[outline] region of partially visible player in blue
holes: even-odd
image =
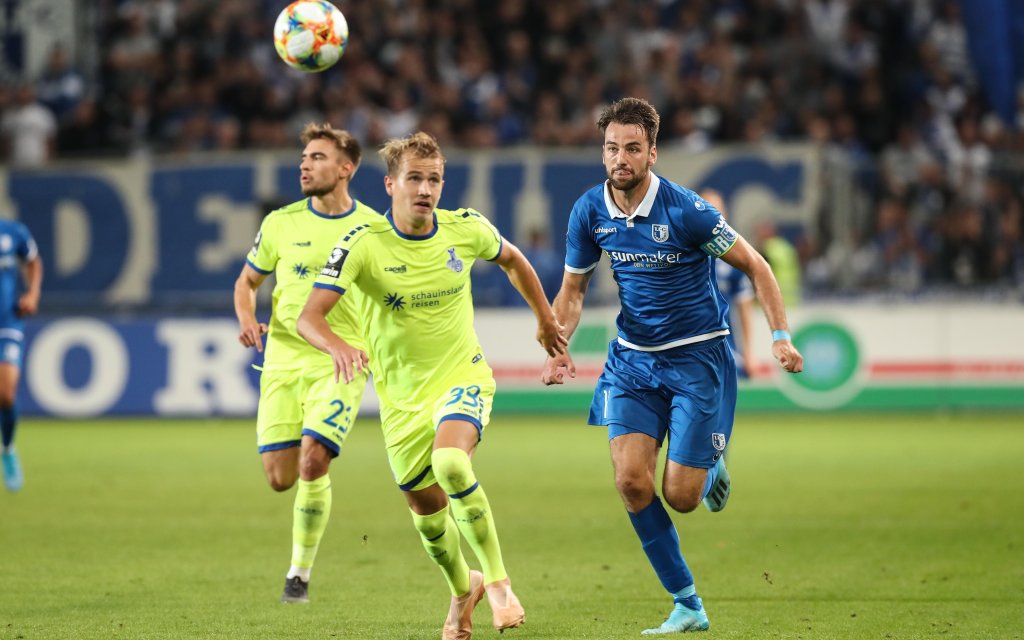
[[[731,434],[736,398],[736,369],[725,337],[729,334],[728,307],[715,285],[714,259],[721,258],[750,277],[774,335],[772,353],[787,372],[802,371],[802,357],[790,340],[780,291],[769,265],[711,206],[693,192],[653,174],[660,116],[647,101],[626,97],[605,108],[597,124],[604,134],[603,158],[608,180],[580,196],[571,213],[567,235],[566,272],[553,306],[557,320],[570,335],[578,325],[589,280],[602,255],[608,256],[619,291],[618,337],[609,344],[607,360],[592,401],[588,424],[607,427],[616,486],[652,567],[675,604],[665,623],[642,634],[659,634],[709,629],[709,622],[682,553],[677,532],[655,489],[655,470],[660,447],[669,438],[661,492],[669,506],[682,513],[693,511],[702,500],[712,512],[723,509],[729,496],[730,482],[722,456]],[[563,384],[565,374],[575,377],[575,367],[568,352],[547,358],[542,376],[544,384]]]
[[[715,264],[717,286],[729,306],[730,312],[729,316],[730,332],[727,339],[736,363],[738,378],[745,379],[757,376],[759,368],[759,360],[753,346],[754,291],[750,281],[744,273],[724,260],[717,260]],[[723,196],[717,191],[712,189],[704,189],[699,193],[702,199],[720,212],[723,218],[728,222],[728,215],[725,209]]]
[[[18,491],[23,485],[23,476],[19,460],[14,447],[14,438],[17,420],[16,396],[22,361],[23,317],[36,313],[39,303],[43,273],[43,269],[35,241],[25,226],[17,222],[0,219],[0,435],[2,439],[2,462],[5,487],[12,492]]]

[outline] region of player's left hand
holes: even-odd
[[[346,384],[350,383],[368,364],[368,357],[365,352],[350,345],[339,338],[336,343],[331,345],[328,349],[328,353],[331,357],[334,365],[336,383],[343,379]]]
[[[776,340],[772,346],[772,351],[773,355],[785,371],[792,373],[802,372],[803,368],[803,357],[790,340]]]
[[[552,319],[552,320],[539,323],[536,338],[549,356],[553,357],[566,351],[568,342],[565,336],[564,326]]]
[[[38,294],[34,294],[31,292],[24,292],[19,298],[17,304],[16,312],[19,317],[33,315],[38,311],[39,298]]]

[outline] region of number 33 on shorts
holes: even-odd
[[[483,386],[474,384],[453,387],[446,393],[440,409],[438,418],[442,420],[450,416],[454,417],[459,415],[464,416],[482,427],[486,425],[489,420],[490,406],[494,391],[493,384]]]

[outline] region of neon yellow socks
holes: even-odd
[[[491,509],[485,493],[476,480],[468,454],[459,448],[442,448],[434,451],[432,455],[433,472],[440,486],[449,496],[452,511],[458,527],[481,563],[487,584],[507,578]]]
[[[305,581],[309,581],[309,571],[313,565],[320,542],[326,529],[330,514],[332,501],[330,476],[326,474],[310,482],[299,478],[294,505],[293,522],[293,533],[292,568],[288,576],[298,575]]]
[[[434,562],[438,564],[454,596],[463,595],[470,590],[470,571],[461,550],[459,530],[449,514],[448,507],[433,514],[419,515],[412,511],[414,526],[420,534],[423,545],[427,553]]]

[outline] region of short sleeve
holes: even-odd
[[[713,257],[719,258],[729,251],[737,241],[738,235],[726,221],[718,210],[698,196],[694,195],[692,202],[692,210],[684,215],[685,235],[694,244],[699,246],[704,252]]]
[[[34,239],[28,229],[24,225],[19,223],[17,227],[17,243],[16,252],[19,258],[23,262],[29,262],[35,259],[38,255],[38,248]]]
[[[490,261],[496,260],[500,255],[502,248],[502,237],[500,233],[497,229],[488,219],[478,212],[471,210],[467,210],[474,215],[480,226],[479,231],[476,237],[476,255]]]
[[[361,234],[353,238],[351,232],[335,245],[314,284],[314,288],[324,288],[342,294],[351,287],[352,283],[357,281],[361,272],[369,250],[365,242],[359,242],[367,237]]]
[[[585,273],[593,269],[600,260],[601,253],[600,249],[594,241],[586,211],[586,206],[577,201],[570,214],[566,237],[566,255],[565,264],[566,270],[575,273]]]
[[[246,261],[252,268],[262,274],[267,275],[273,272],[278,262],[278,254],[273,232],[273,219],[269,216],[264,219],[256,236]]]

